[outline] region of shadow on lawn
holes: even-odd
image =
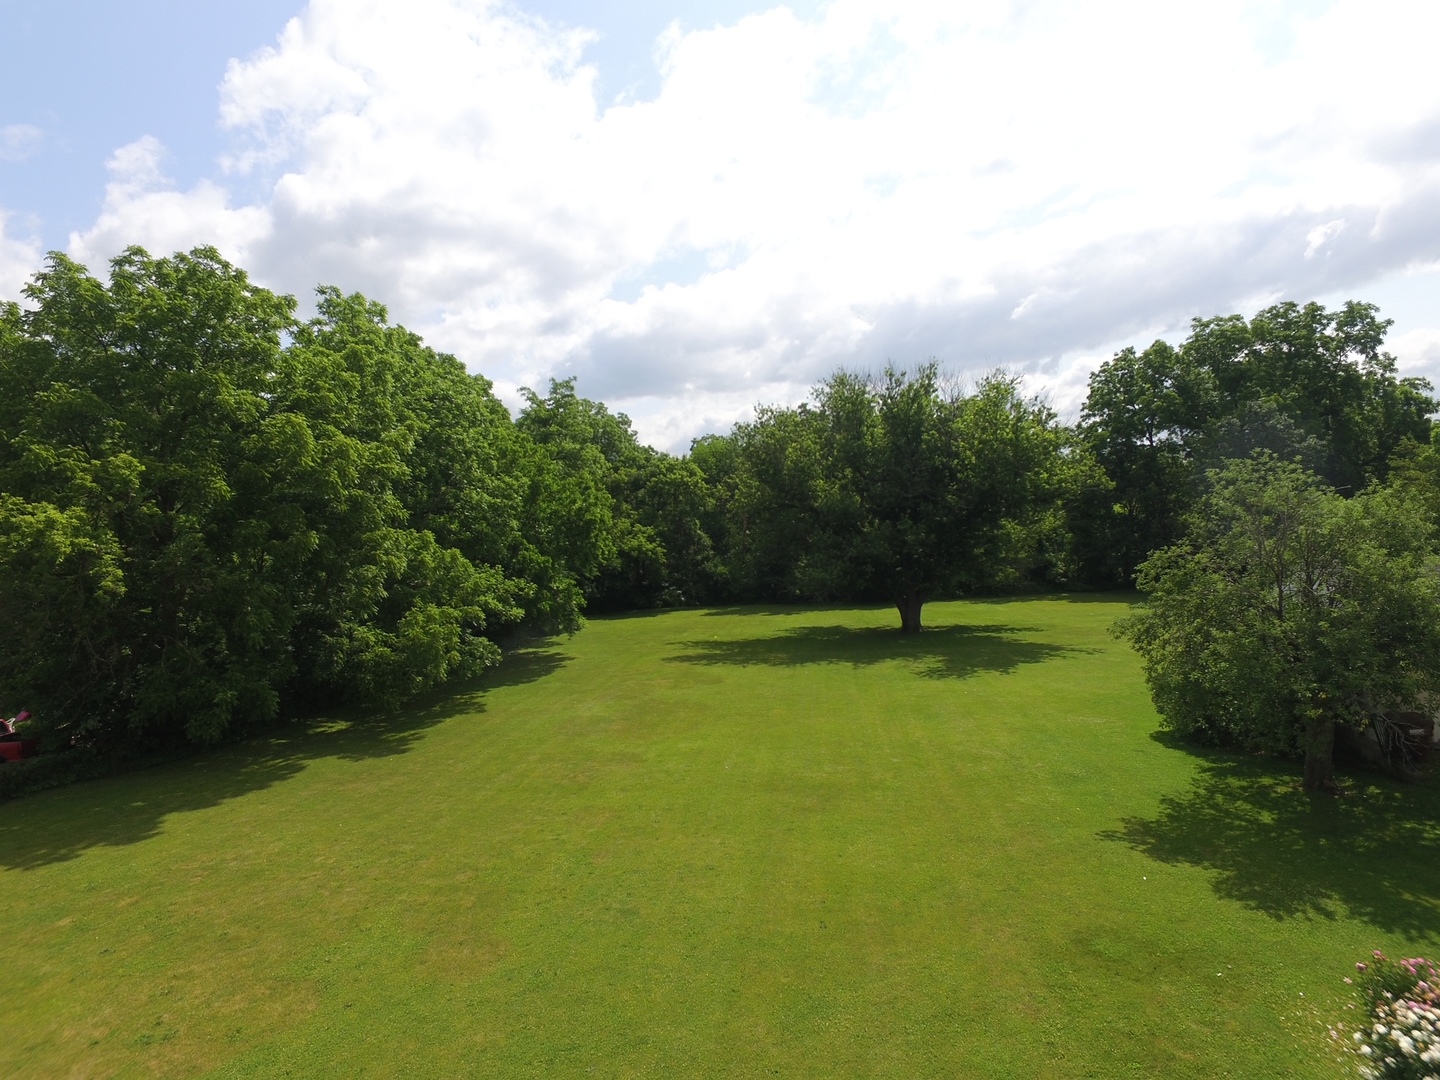
[[[1382,930],[1435,940],[1440,935],[1440,792],[1434,784],[1404,785],[1368,777],[1355,777],[1345,797],[1306,796],[1299,790],[1298,776],[1277,774],[1275,763],[1204,753],[1205,763],[1189,792],[1162,798],[1159,814],[1153,819],[1125,818],[1120,829],[1100,834],[1103,839],[1122,842],[1162,863],[1190,865],[1212,871],[1214,893],[1278,920],[1300,917],[1332,919],[1348,914]]]
[[[822,604],[797,602],[792,604],[781,603],[730,605],[703,609],[700,613],[706,617],[752,616],[782,616],[807,615],[833,611],[851,612],[856,611],[894,610],[894,605],[872,602]]]
[[[1101,591],[1028,594],[1010,597],[982,598],[975,602],[998,604],[1029,601],[1044,601],[1083,605],[1096,604],[1112,605],[1119,604],[1133,605],[1143,602],[1144,596],[1135,589],[1116,589]]]
[[[330,757],[362,763],[407,753],[430,727],[459,714],[484,712],[486,694],[495,688],[537,681],[561,668],[571,657],[551,648],[516,649],[500,666],[472,684],[431,694],[399,713],[313,721],[154,768],[41,792],[5,805],[0,821],[0,868],[29,869],[75,858],[92,847],[129,845],[157,835],[168,815],[212,807],[232,798],[267,788],[299,774],[309,762]]]
[[[1028,593],[994,596],[975,596],[932,601],[936,604],[958,601],[975,605],[1000,606],[1040,601],[1076,604],[1133,605],[1143,601],[1143,596],[1134,589],[1119,589],[1110,591],[1050,593]],[[878,611],[896,612],[895,605],[883,602],[865,602],[824,604],[798,602],[791,604],[774,603],[768,604],[725,605],[700,610],[700,615],[708,617],[755,616],[789,616],[829,612]]]
[[[910,660],[920,676],[934,678],[965,678],[985,671],[1007,673],[1023,665],[1043,662],[1065,654],[1090,651],[1080,648],[1033,641],[1018,637],[1036,628],[1001,625],[970,626],[958,625],[932,627],[917,635],[902,635],[897,628],[826,626],[793,627],[773,636],[732,640],[693,640],[674,643],[688,651],[665,659],[669,662],[703,665],[746,665],[788,666],[821,663],[844,663],[857,666],[900,660]]]

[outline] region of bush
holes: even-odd
[[[1427,958],[1393,960],[1376,950],[1371,961],[1357,963],[1358,978],[1345,980],[1355,985],[1364,1004],[1366,1018],[1364,1026],[1345,1037],[1338,1027],[1331,1033],[1344,1041],[1347,1054],[1352,1056],[1359,1074],[1369,1080],[1440,1080],[1440,970]]]

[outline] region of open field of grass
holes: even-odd
[[[516,656],[482,686],[433,702],[398,721],[324,724],[159,769],[46,793],[0,807],[0,1076],[410,1076],[1321,1077],[1337,1075],[1324,1024],[1341,1016],[1342,975],[1372,948],[1433,952],[1440,932],[1440,791],[1359,777],[1346,799],[1307,801],[1285,766],[1188,750],[1159,738],[1134,654],[1106,635],[1124,600],[1091,597],[928,605],[924,636],[901,638],[893,609],[742,609],[614,618]]]

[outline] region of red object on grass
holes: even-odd
[[[0,762],[18,761],[35,755],[38,750],[38,740],[25,739],[15,732],[15,726],[29,718],[30,714],[27,710],[23,710],[10,720],[0,719]]]
[[[38,750],[38,740],[24,740],[12,737],[7,739],[0,739],[0,761],[8,762],[17,761],[34,756]]]

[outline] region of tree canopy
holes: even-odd
[[[1389,321],[1380,319],[1374,305],[1351,302],[1332,312],[1317,304],[1284,303],[1264,309],[1248,321],[1239,315],[1194,320],[1190,336],[1178,348],[1160,340],[1141,352],[1126,348],[1092,374],[1079,429],[1113,485],[1113,498],[1091,502],[1072,518],[1072,528],[1091,555],[1078,574],[1095,585],[1123,585],[1148,553],[1180,538],[1185,514],[1204,490],[1207,470],[1261,448],[1306,466],[1347,496],[1387,477],[1390,459],[1407,440],[1427,443],[1436,403],[1425,380],[1398,378],[1394,358],[1382,349]]]
[[[114,260],[107,286],[61,255],[27,288],[29,311],[10,304],[0,314],[0,394],[14,406],[0,440],[0,698],[27,702],[55,740],[102,742],[145,735],[206,741],[274,718],[286,697],[394,702],[451,677],[473,674],[498,660],[495,632],[530,619],[549,627],[576,626],[583,601],[577,581],[603,553],[603,541],[557,479],[554,457],[516,429],[487,382],[388,322],[382,306],[322,289],[315,319],[297,324],[294,301],[259,288],[210,248],[160,259],[133,248]]]
[[[1440,688],[1440,557],[1435,526],[1406,491],[1377,487],[1347,501],[1300,466],[1263,450],[1210,473],[1211,488],[1196,507],[1182,541],[1152,554],[1140,567],[1139,584],[1148,596],[1144,607],[1120,626],[1141,654],[1157,709],[1168,728],[1206,741],[1280,753],[1304,753],[1307,791],[1330,785],[1335,724],[1361,728],[1382,713],[1413,708]]]
[[[820,385],[811,402],[794,409],[761,409],[754,422],[737,426],[727,471],[732,569],[753,592],[778,598],[832,599],[881,598],[897,604],[904,632],[920,631],[922,604],[932,596],[1000,588],[1023,581],[1043,555],[1045,530],[1067,473],[1062,434],[1050,410],[1021,396],[1015,379],[997,375],[983,380],[972,394],[943,392],[935,364],[910,373],[891,367],[878,379],[841,371]],[[701,455],[712,463],[720,458],[713,440]]]
[[[642,444],[627,417],[580,396],[572,379],[529,391],[514,418],[486,380],[391,321],[382,304],[322,286],[312,319],[207,248],[158,259],[135,247],[111,261],[107,282],[58,253],[26,289],[26,305],[0,304],[0,398],[12,406],[0,435],[0,704],[29,708],[50,745],[203,742],[235,736],[287,713],[342,701],[387,706],[497,663],[510,634],[575,630],[587,612],[731,601],[883,601],[897,605],[902,632],[919,632],[927,599],[1028,588],[1122,585],[1137,577],[1154,602],[1131,628],[1168,722],[1195,735],[1282,750],[1321,738],[1294,718],[1353,723],[1379,698],[1420,692],[1430,669],[1373,611],[1397,611],[1412,642],[1432,600],[1423,572],[1440,518],[1440,453],[1431,441],[1429,384],[1398,378],[1374,307],[1279,304],[1255,315],[1196,320],[1186,342],[1123,350],[1094,373],[1079,424],[1067,427],[1012,376],[996,372],[964,391],[934,365],[831,374],[801,406],[759,406],[753,419],[674,456]]]

